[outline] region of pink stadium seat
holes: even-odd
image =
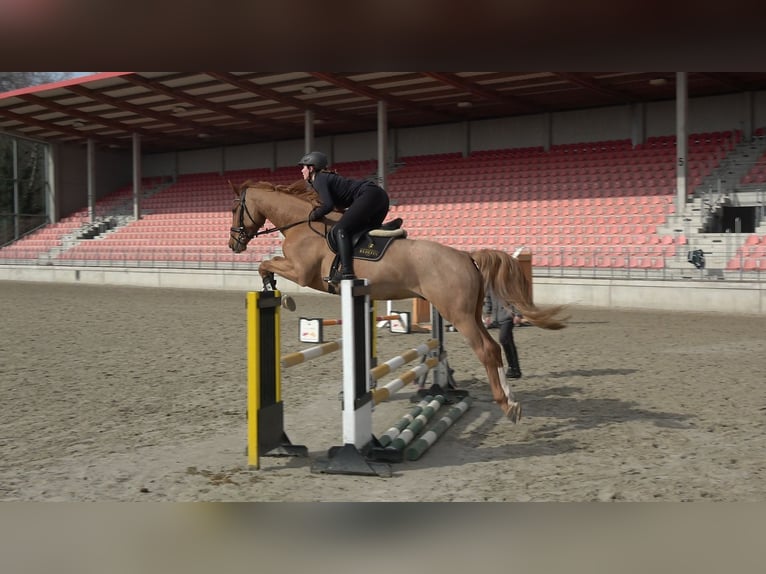
[[[761,258],[753,257],[745,257],[743,262],[742,269],[746,271],[759,271],[766,270],[766,265],[762,264],[765,262]]]

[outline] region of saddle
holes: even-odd
[[[353,258],[371,261],[377,261],[381,259],[392,242],[396,239],[407,237],[407,231],[401,228],[404,221],[400,218],[396,218],[376,228],[369,228],[352,235]],[[329,276],[333,277],[340,266],[340,260],[334,234],[328,232],[326,239],[328,247],[335,255],[331,267]]]

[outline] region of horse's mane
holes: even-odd
[[[284,193],[293,196],[317,206],[320,203],[318,194],[314,188],[308,185],[305,180],[299,180],[289,185],[276,185],[269,182],[260,181],[256,183],[251,180],[247,180],[242,184],[241,188],[250,187],[266,188],[279,193]]]

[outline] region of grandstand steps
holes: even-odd
[[[766,150],[766,138],[754,138],[750,141],[742,141],[737,144],[711,173],[705,177],[694,192],[695,196],[723,193],[727,190],[732,190],[738,188],[741,182],[746,175],[755,165]]]

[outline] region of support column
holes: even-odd
[[[304,153],[308,153],[314,149],[314,114],[313,110],[308,109],[305,111],[304,132]]]
[[[677,154],[676,163],[677,167],[676,186],[676,212],[683,213],[687,201],[688,145],[687,123],[688,117],[688,105],[687,72],[676,72],[676,146]]]
[[[21,234],[20,229],[20,210],[19,187],[18,156],[18,142],[14,137],[12,140],[12,160],[13,182],[13,213],[14,239],[19,239]]]
[[[633,147],[645,143],[646,139],[646,105],[642,102],[631,105],[631,142]]]
[[[94,224],[96,217],[95,208],[96,200],[95,177],[95,146],[93,138],[89,138],[87,141],[87,162],[86,166],[87,180],[88,208],[90,222]]]
[[[136,133],[132,133],[132,140],[133,166],[133,215],[136,220],[140,219],[141,212],[140,207],[141,197],[140,199],[142,178],[141,163],[141,155],[140,134]]]
[[[385,189],[386,185],[387,171],[387,111],[386,101],[379,100],[378,105],[377,147],[378,179],[379,185]]]

